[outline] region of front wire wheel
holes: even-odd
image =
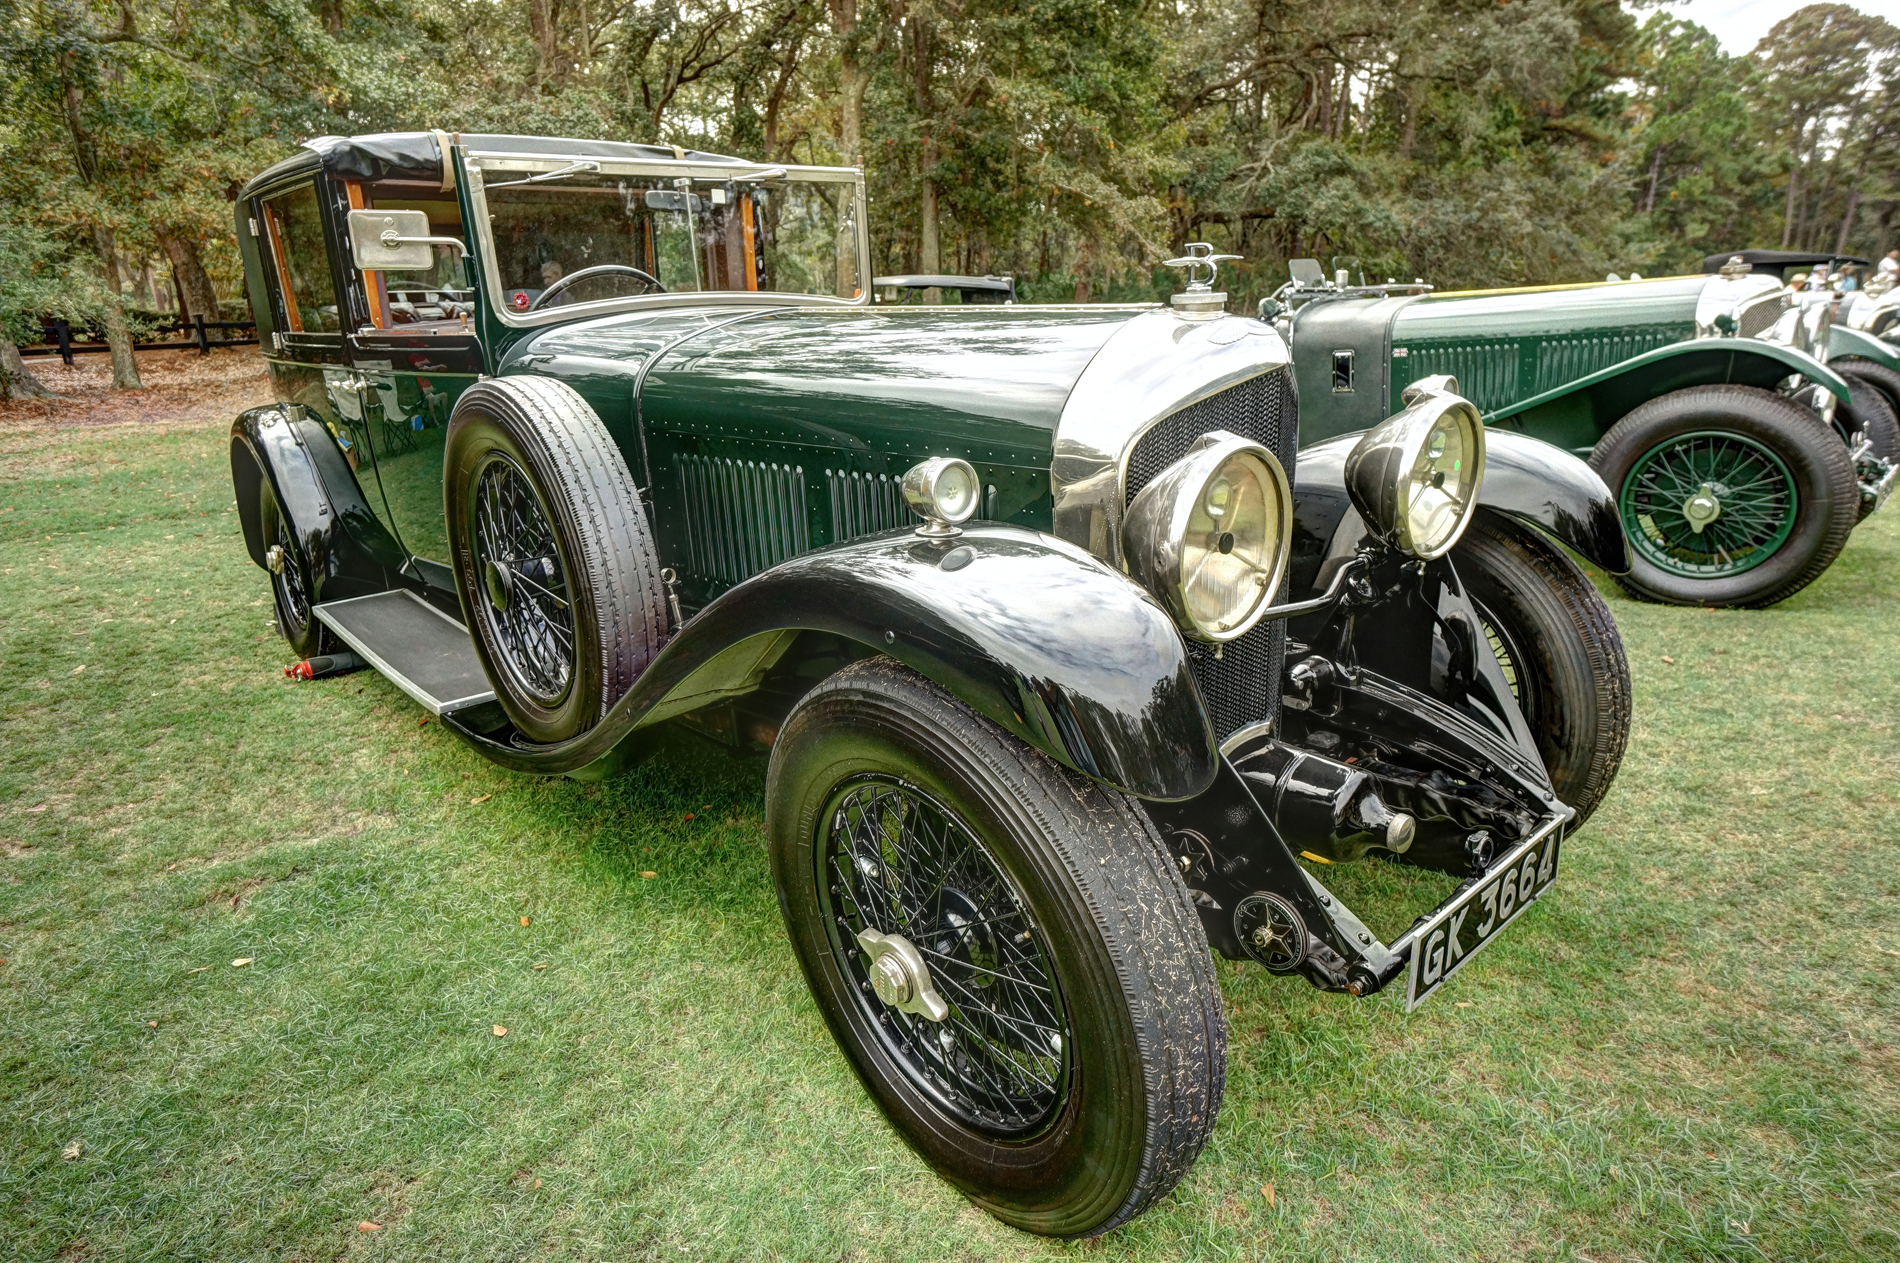
[[[1534,530],[1487,513],[1479,513],[1454,550],[1453,561],[1479,616],[1480,624],[1525,719],[1559,798],[1578,812],[1570,828],[1579,828],[1602,802],[1619,771],[1631,725],[1632,689],[1626,653],[1609,607],[1580,569],[1559,549]]]
[[[1839,554],[1856,523],[1860,502],[1858,479],[1842,439],[1813,410],[1771,391],[1734,385],[1688,387],[1644,402],[1615,423],[1598,442],[1588,461],[1616,494],[1620,518],[1631,544],[1632,569],[1615,580],[1635,597],[1664,603],[1759,608],[1784,600],[1819,577]]]
[[[1009,1137],[1031,1132],[1047,1121],[1066,1085],[1068,1034],[1061,998],[1038,928],[1011,880],[969,828],[919,788],[885,776],[867,773],[840,786],[824,816],[817,880],[833,948],[856,984],[856,999],[883,1038],[887,1052],[944,1110],[974,1129]],[[866,930],[903,937],[917,949],[948,1011],[942,1021],[888,1006],[880,1000],[860,936]]]
[[[1639,555],[1667,573],[1695,580],[1737,576],[1769,560],[1795,530],[1799,490],[1787,465],[1770,447],[1741,435],[1716,431],[1696,431],[1667,439],[1636,458],[1619,495],[1619,508],[1626,534]]]
[[[1135,801],[1054,763],[911,670],[876,657],[847,667],[804,696],[786,720],[773,750],[766,793],[771,862],[788,933],[820,1011],[863,1084],[894,1127],[938,1173],[989,1213],[1022,1230],[1059,1237],[1098,1235],[1137,1215],[1181,1180],[1210,1135],[1225,1080],[1225,1027],[1211,958],[1196,910],[1153,825]]]
[[[568,572],[548,513],[526,474],[507,455],[496,452],[479,468],[470,502],[472,518],[469,533],[485,600],[477,602],[477,614],[500,651],[495,657],[517,689],[542,707],[559,707],[575,679],[575,642]]]

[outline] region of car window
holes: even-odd
[[[291,332],[339,332],[341,328],[329,257],[314,186],[304,185],[263,202],[286,329]]]
[[[526,183],[526,174],[491,168],[484,194],[502,301],[514,312],[661,292],[678,293],[717,291],[774,292],[853,298],[859,294],[853,185],[782,177],[766,180],[629,176],[584,172],[541,183]]]
[[[420,334],[466,331],[474,311],[474,293],[467,285],[460,257],[451,246],[434,245],[434,263],[430,271],[362,272],[373,327]],[[453,194],[396,182],[348,186],[351,208],[422,211],[429,217],[429,235],[465,239],[461,213]]]

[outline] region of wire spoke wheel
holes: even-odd
[[[471,542],[486,599],[478,603],[479,616],[484,620],[515,687],[545,707],[558,704],[571,686],[575,675],[575,632],[567,572],[549,515],[527,474],[506,455],[495,452],[479,471],[472,500]]]
[[[1693,578],[1716,578],[1746,572],[1771,558],[1792,535],[1797,525],[1799,502],[1796,479],[1783,459],[1766,445],[1734,432],[1696,431],[1675,437],[1639,455],[1624,480],[1618,501],[1623,524],[1634,549],[1647,561],[1670,574]]]
[[[301,553],[285,516],[279,511],[274,514],[275,524],[272,543],[281,550],[282,563],[271,577],[278,599],[280,616],[291,625],[284,630],[293,636],[308,626],[311,618],[310,602],[301,564]]]
[[[1035,1131],[1053,1115],[1067,1088],[1071,1039],[1064,1007],[1040,932],[1020,894],[980,840],[946,808],[915,787],[883,775],[864,773],[835,789],[814,854],[832,946],[888,1053],[940,1107],[976,1132],[1014,1138]],[[858,935],[867,930],[902,936],[916,948],[949,1012],[941,1022],[887,1005],[877,997]]]

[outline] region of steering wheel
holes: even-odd
[[[639,269],[630,266],[617,264],[603,264],[588,267],[561,277],[540,292],[525,310],[530,312],[542,308],[552,296],[578,281],[606,273],[628,273],[645,281],[650,288],[646,292],[666,292],[664,285],[655,277]]]

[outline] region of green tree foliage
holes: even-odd
[[[1900,196],[1900,32],[1844,4],[1814,4],[1790,16],[1749,56],[1726,56],[1710,32],[1660,12],[1642,21],[1614,0],[906,0],[226,0],[204,6],[143,0],[0,0],[1,267],[54,289],[7,284],[11,312],[77,310],[123,335],[136,308],[243,304],[230,201],[238,185],[312,135],[430,127],[637,139],[787,161],[864,165],[870,182],[877,271],[1014,272],[1033,298],[1151,298],[1176,283],[1158,264],[1193,239],[1245,256],[1226,284],[1241,299],[1271,291],[1292,256],[1448,286],[1573,282],[1614,270],[1684,270],[1712,251],[1761,244],[1885,252]]]

